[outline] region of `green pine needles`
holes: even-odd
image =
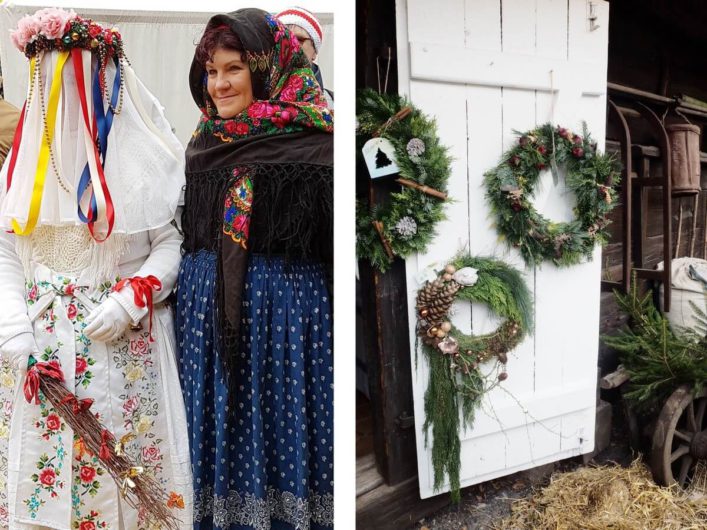
[[[691,305],[697,316],[698,324],[694,329],[682,328],[676,333],[672,330],[668,321],[658,310],[653,303],[650,292],[644,295],[639,294],[634,278],[629,294],[615,293],[618,304],[630,317],[630,326],[615,335],[602,336],[604,343],[618,351],[623,365],[629,376],[629,391],[624,395],[640,410],[649,410],[661,407],[664,402],[677,387],[683,384],[691,385],[698,392],[707,382],[707,314],[693,304]]]
[[[562,127],[553,128],[549,123],[525,133],[519,133],[519,142],[504,154],[500,163],[485,174],[486,195],[500,233],[511,247],[518,248],[529,267],[547,259],[558,266],[571,266],[591,257],[596,244],[605,244],[608,239],[608,214],[616,205],[617,194],[614,188],[619,181],[619,169],[613,157],[598,153],[585,125],[582,137]],[[560,166],[566,167],[566,186],[576,196],[575,219],[567,223],[554,223],[540,215],[531,203],[541,171],[549,168],[556,177]]]
[[[359,92],[357,100],[357,152],[360,153],[363,146],[375,133],[391,141],[395,149],[399,177],[441,192],[446,192],[451,160],[447,153],[447,148],[441,145],[437,136],[435,122],[421,112],[402,96],[381,94],[369,88]],[[400,191],[391,194],[388,203],[372,205],[365,201],[358,201],[356,210],[357,256],[368,261],[383,273],[391,265],[392,260],[386,251],[378,232],[374,229],[373,222],[378,221],[382,223],[384,235],[389,243],[394,256],[405,257],[414,253],[423,252],[435,235],[435,225],[444,218],[444,200],[427,194],[417,189],[401,186]],[[390,119],[407,106],[413,111],[401,120]]]
[[[533,329],[533,305],[531,295],[520,272],[500,261],[492,258],[459,255],[450,262],[434,281],[428,282],[418,291],[417,304],[418,318],[417,333],[429,364],[430,376],[424,399],[425,418],[424,429],[427,445],[432,434],[431,452],[434,475],[434,489],[440,489],[448,476],[453,502],[460,500],[460,431],[463,426],[471,427],[476,409],[484,394],[508,377],[505,368],[508,353],[520,343]],[[448,312],[454,300],[466,300],[485,304],[505,321],[495,331],[481,335],[465,335],[448,322]],[[503,367],[500,374],[493,370],[481,369],[482,363],[492,359]]]

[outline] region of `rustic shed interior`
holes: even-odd
[[[667,2],[660,0],[612,0],[610,6],[608,76],[608,98],[619,107],[629,109],[627,120],[631,133],[633,167],[649,167],[650,177],[662,178],[660,142],[650,124],[629,111],[640,103],[647,106],[665,123],[690,123],[699,127],[702,133],[707,122],[707,55],[701,52],[707,46],[707,6],[698,0]],[[385,482],[375,503],[372,489],[365,489],[365,502],[356,505],[362,520],[375,524],[380,510],[384,521],[397,520],[404,510],[417,510],[413,517],[419,517],[425,507],[417,498],[414,431],[408,420],[412,407],[411,370],[405,302],[406,282],[403,262],[399,259],[389,272],[381,275],[361,261],[357,317],[357,340],[359,372],[367,374],[366,389],[358,395],[358,413],[364,420],[357,429],[358,458],[368,457],[368,471],[374,461]],[[642,268],[651,269],[664,258],[664,201],[661,187],[647,187],[643,193],[634,189],[632,239],[629,249],[624,238],[624,198],[612,214],[612,241],[603,251],[602,264],[604,284],[601,302],[601,333],[610,332],[624,323],[624,319],[617,309],[611,289],[624,275],[623,259],[626,250],[633,265],[638,259]],[[357,7],[357,87],[378,87],[380,66],[391,60],[387,92],[397,92],[395,16],[395,0],[358,0]],[[703,190],[707,187],[707,174],[702,172],[696,212],[694,196],[669,198],[672,231],[670,255],[707,257],[707,196]],[[382,200],[387,192],[386,183],[370,183],[365,168],[357,168],[357,194]],[[621,127],[607,105],[606,150],[620,156]],[[600,344],[599,362],[602,374],[612,371],[618,362],[612,352]],[[707,140],[703,133],[700,139],[701,169],[707,164]],[[399,493],[395,494],[395,484],[400,484]]]

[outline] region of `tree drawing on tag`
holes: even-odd
[[[379,147],[376,154],[376,168],[380,168],[385,167],[391,165],[392,161],[388,157]]]

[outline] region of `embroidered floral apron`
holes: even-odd
[[[91,410],[118,439],[131,432],[136,437],[126,445],[126,452],[164,487],[167,504],[182,522],[181,528],[192,528],[191,477],[184,410],[177,375],[171,314],[167,308],[155,308],[153,334],[156,342],[149,343],[147,331],[129,331],[113,343],[93,342],[84,334],[85,318],[110,293],[111,283],[104,284],[93,290],[81,285],[75,278],[57,274],[42,265],[35,267],[34,280],[27,283],[26,295],[29,315],[34,324],[35,336],[39,349],[38,361],[59,361],[70,389],[80,398],[94,399]],[[5,367],[0,373],[0,393],[3,417],[0,423],[0,450],[5,440],[1,436],[10,424],[7,457],[7,507],[1,506],[0,517],[9,516],[8,528],[29,529],[38,525],[61,530],[132,529],[154,528],[145,521],[142,513],[132,508],[123,500],[116,484],[97,458],[86,450],[70,428],[43,397],[39,405],[26,402],[19,380],[9,381],[13,374]],[[9,386],[13,387],[14,397],[9,396]]]

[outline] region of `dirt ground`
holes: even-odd
[[[582,465],[581,456],[550,464],[490,481],[463,489],[461,501],[458,505],[451,505],[417,522],[411,529],[420,530],[492,530],[495,524],[511,513],[510,509],[513,501],[530,496],[534,488],[541,488],[549,482],[550,475],[554,472],[571,471]],[[622,424],[621,420],[616,421],[616,413],[621,413],[614,407],[615,418],[611,444],[591,461],[600,464],[614,462],[627,467],[634,458],[625,434],[615,427]]]

